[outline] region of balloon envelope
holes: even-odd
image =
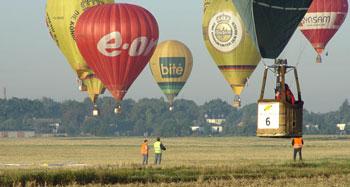
[[[115,0],[101,0],[97,1],[75,0],[47,0],[46,11],[46,19],[47,25],[50,31],[51,36],[61,51],[65,56],[72,68],[78,77],[82,79],[85,78],[81,75],[85,72],[88,72],[90,69],[81,55],[78,48],[76,44],[74,33],[76,23],[81,14],[87,9],[94,6],[107,3],[113,3]]]
[[[209,7],[209,5],[215,0],[203,0],[203,13],[205,13],[207,8]]]
[[[187,46],[180,42],[175,40],[168,40],[160,43],[157,47],[150,61],[150,65],[151,71],[155,80],[159,86],[166,96],[171,106],[175,98],[179,93],[185,84],[191,72],[193,63],[193,58],[191,53]]]
[[[95,103],[97,100],[99,95],[104,93],[105,89],[105,87],[104,85],[93,72],[94,71],[92,71],[84,73],[85,76],[84,77],[82,80],[84,85],[87,87],[87,92],[92,102]]]
[[[283,50],[287,44],[301,20],[304,16],[312,2],[312,0],[238,0],[232,0],[246,26],[250,35],[263,58],[277,58]]]
[[[221,0],[213,1],[205,13],[203,20],[203,35],[206,46],[209,52],[220,70],[233,90],[238,95],[240,95],[248,79],[255,69],[261,58],[253,43],[249,34],[235,7],[231,1]]]
[[[83,84],[87,86],[87,91],[94,104],[99,94],[103,93],[105,88],[103,84],[96,76],[90,76],[95,74],[94,73],[87,64],[81,55],[79,50],[76,44],[74,32],[76,23],[81,14],[86,10],[91,7],[107,3],[114,3],[114,0],[101,0],[97,1],[75,0],[47,0],[46,11],[46,22],[50,32],[50,35],[66,58],[74,72],[83,83]]]
[[[336,33],[343,23],[347,15],[348,9],[348,0],[314,0],[299,26],[299,28],[301,31],[310,42],[318,54],[320,55],[323,51],[330,40]]]
[[[105,85],[114,97],[120,102],[131,85],[147,64],[153,53],[157,44],[159,34],[157,21],[150,12],[140,6],[128,4],[105,4],[90,8],[81,15],[77,23],[75,33],[78,47],[82,55],[88,64]]]

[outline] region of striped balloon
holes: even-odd
[[[179,93],[185,84],[191,72],[193,63],[193,58],[191,53],[189,49],[182,43],[178,41],[172,40],[168,40],[160,43],[157,47],[150,61],[150,65],[151,71],[155,80],[168,99],[170,106],[170,111],[172,108],[173,102],[175,98]]]
[[[232,1],[220,0],[216,0],[210,4],[209,8],[206,11],[203,20],[203,35],[206,46],[210,54],[236,95],[240,95],[246,83],[258,64],[261,58],[242,21]]]

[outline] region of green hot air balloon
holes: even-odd
[[[169,110],[173,110],[173,103],[175,98],[179,93],[185,84],[191,72],[193,63],[193,58],[191,53],[189,49],[182,43],[178,41],[174,40],[168,40],[160,43],[157,47],[150,61],[150,65],[151,71],[155,80],[168,99],[170,105]]]
[[[206,11],[203,18],[203,35],[206,46],[208,50],[218,67],[236,95],[233,106],[238,107],[240,106],[240,95],[248,79],[251,75],[260,61],[261,58],[250,36],[233,3],[229,0],[217,0],[212,2]]]

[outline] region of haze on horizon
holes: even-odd
[[[35,2],[29,1],[23,1],[15,5],[10,1],[3,1],[0,13],[2,20],[0,51],[1,66],[0,71],[0,88],[6,87],[8,98],[13,97],[35,99],[46,97],[59,101],[71,99],[81,101],[86,98],[87,94],[78,90],[78,85],[74,74],[65,58],[50,37],[45,21],[45,12],[46,0],[40,0]],[[148,9],[158,21],[160,32],[159,42],[166,40],[178,40],[187,45],[191,51],[194,59],[192,72],[189,79],[177,98],[194,100],[199,105],[214,99],[219,98],[232,104],[234,97],[233,92],[211,58],[205,46],[202,35],[202,1],[175,0],[149,0],[145,1],[129,0],[121,0],[116,2],[136,4]],[[286,48],[280,57],[287,58],[290,65],[297,65],[302,94],[306,109],[315,112],[325,112],[337,110],[344,100],[350,98],[350,88],[349,84],[350,76],[350,53],[348,45],[350,41],[350,22],[348,17],[333,39],[328,44],[324,53],[328,52],[328,56],[323,56],[323,64],[315,64],[316,53],[303,35],[297,30]],[[130,98],[137,100],[144,98],[160,98],[164,96],[153,78],[148,64],[144,70],[131,87],[126,95],[125,99]],[[249,80],[248,86],[244,90],[241,96],[243,105],[253,103],[257,101],[260,93],[264,64],[273,64],[272,59],[261,62]],[[272,97],[275,80],[270,72],[266,92],[270,90],[268,96]],[[291,76],[288,81],[296,96],[295,83]],[[111,95],[106,91],[102,97]]]

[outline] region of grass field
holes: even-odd
[[[46,138],[0,139],[0,168],[0,184],[16,185],[25,184],[29,185],[43,184],[54,185],[58,184],[75,186],[84,185],[94,186],[100,184],[135,186],[152,186],[156,184],[162,186],[296,186],[350,186],[350,137],[342,136],[304,136],[305,144],[303,148],[303,162],[292,162],[293,150],[290,139],[271,139],[252,137],[169,138],[163,138],[162,142],[167,148],[163,155],[162,166],[152,166],[154,156],[152,146],[150,153],[149,164],[146,168],[141,165],[142,159],[140,153],[140,148],[144,138]],[[58,163],[73,163],[86,164],[86,166],[46,166]],[[34,166],[4,166],[4,164],[25,164]],[[154,143],[154,138],[149,138],[150,145]],[[84,180],[84,176],[91,179]]]

